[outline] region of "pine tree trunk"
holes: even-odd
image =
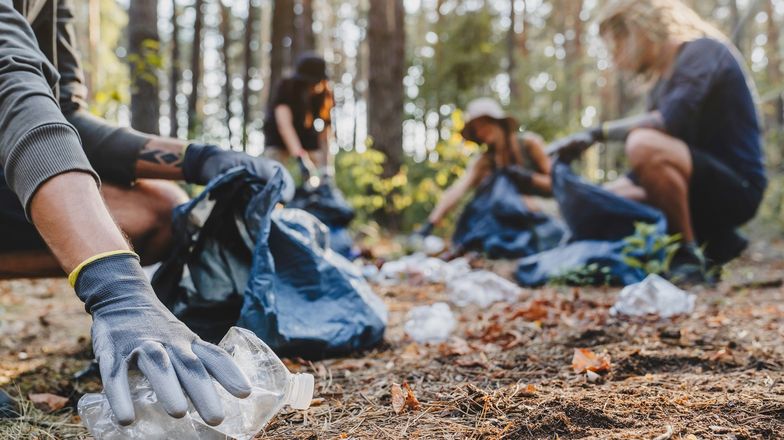
[[[150,57],[157,55],[159,39],[157,24],[157,0],[135,0],[130,3],[129,12],[129,55],[132,84],[131,109],[131,125],[134,129],[151,134],[159,134],[159,117],[160,113],[158,92],[159,86],[157,77],[158,67],[150,63]]]
[[[296,37],[294,41],[293,52],[293,59],[304,52],[315,50],[315,36],[313,30],[313,7],[312,0],[300,0],[301,13],[296,16],[295,22],[296,26],[295,33]]]
[[[768,83],[775,88],[779,88],[784,82],[784,76],[781,69],[781,54],[779,45],[780,33],[779,25],[775,20],[775,6],[773,0],[765,0],[765,11],[768,15],[767,28],[767,43],[766,52],[768,59],[767,71],[768,77]],[[768,122],[771,129],[780,132],[784,129],[784,97],[780,90],[773,98],[773,111],[769,118]]]
[[[403,0],[371,0],[368,21],[369,65],[368,112],[368,134],[372,139],[374,148],[384,153],[387,159],[384,166],[384,173],[387,177],[396,174],[402,165],[403,157],[402,143],[403,139],[404,94],[403,81],[405,70],[405,32]]]
[[[224,70],[224,76],[225,80],[224,87],[224,111],[225,123],[228,135],[230,143],[232,138],[231,124],[232,114],[231,106],[232,98],[232,74],[231,67],[232,61],[230,56],[232,25],[232,20],[231,7],[221,2],[221,23],[220,27],[223,43],[221,47],[221,53]]]
[[[179,82],[181,78],[180,41],[179,43],[179,22],[178,24],[179,11],[177,5],[177,0],[172,0],[172,10],[171,23],[172,27],[171,46],[171,66],[169,84],[170,131],[169,136],[177,139],[179,130],[178,107],[177,99],[179,91]]]
[[[195,0],[195,17],[193,31],[194,35],[191,50],[191,60],[190,67],[192,75],[191,78],[191,92],[188,102],[188,137],[191,138],[195,137],[196,133],[200,128],[201,124],[201,115],[199,90],[201,85],[203,68],[202,63],[203,13],[204,0]]]
[[[282,77],[285,69],[291,65],[292,60],[291,51],[294,38],[294,0],[274,0],[273,5],[272,28],[270,59],[270,77],[269,86],[275,88]]]
[[[247,151],[248,135],[248,128],[252,120],[252,111],[250,103],[250,91],[251,72],[255,66],[253,46],[259,46],[254,44],[259,34],[258,25],[260,20],[261,6],[253,1],[249,1],[249,8],[245,30],[244,53],[243,89],[241,105],[243,114],[242,135],[242,147],[243,151]]]
[[[507,73],[509,81],[510,100],[515,104],[519,98],[519,90],[517,82],[517,64],[516,60],[517,44],[517,36],[516,31],[517,15],[515,9],[516,0],[510,0],[509,4],[510,10],[509,18],[510,22],[509,28],[507,31],[507,48]]]

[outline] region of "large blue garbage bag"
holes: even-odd
[[[483,181],[477,189],[473,200],[466,206],[459,219],[451,242],[462,249],[484,252],[489,258],[517,258],[526,256],[555,247],[560,243],[564,235],[564,227],[546,214],[530,210],[526,205],[516,185],[503,169],[496,172]]]
[[[153,286],[159,297],[174,314],[205,340],[218,342],[231,325],[240,325],[253,331],[277,352],[282,355],[316,358],[343,354],[372,347],[382,339],[386,323],[387,309],[350,262],[329,249],[329,230],[312,215],[297,209],[277,208],[283,183],[279,175],[266,183],[243,168],[235,168],[214,179],[199,196],[175,210],[173,218],[175,241],[172,254],[153,276]]]
[[[640,268],[631,266],[626,262],[629,257],[642,261],[652,256],[647,254],[649,246],[642,246],[634,251],[623,253],[626,246],[625,238],[634,234],[637,222],[655,225],[655,230],[648,239],[653,240],[657,236],[666,234],[667,228],[666,220],[662,212],[648,205],[622,198],[584,180],[574,174],[568,164],[557,161],[553,168],[553,192],[570,233],[568,244],[520,260],[516,273],[517,282],[525,286],[538,286],[571,271],[592,266],[601,268],[593,281],[598,284],[626,285],[641,281],[647,274]]]
[[[330,244],[331,249],[347,258],[353,258],[357,255],[353,250],[353,242],[348,231],[347,227],[355,216],[355,211],[348,203],[338,188],[329,180],[324,180],[320,185],[312,189],[301,187],[297,189],[293,199],[288,203],[286,207],[301,209],[310,213],[329,227],[331,237]]]

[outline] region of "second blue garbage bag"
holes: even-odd
[[[459,219],[452,240],[453,244],[461,249],[483,252],[490,258],[517,258],[526,256],[555,247],[561,242],[564,232],[562,225],[544,213],[532,211],[525,203],[516,185],[504,169],[500,169],[484,180],[477,189],[471,202],[466,206]]]
[[[218,341],[232,324],[251,329],[281,356],[296,356],[313,359],[340,355],[372,347],[382,340],[388,314],[383,303],[364,280],[356,267],[329,248],[329,231],[319,220],[304,211],[278,207],[283,182],[279,175],[266,183],[243,168],[228,171],[212,181],[198,197],[176,209],[174,215],[175,246],[172,255],[153,276],[153,286],[161,299],[178,317],[205,340]]]
[[[330,232],[330,247],[336,252],[347,258],[354,258],[356,254],[353,249],[353,242],[347,228],[355,216],[355,211],[348,203],[340,191],[329,178],[324,178],[316,188],[301,187],[297,189],[293,199],[287,206],[291,208],[303,209],[313,215],[328,227]]]
[[[626,238],[635,234],[637,223],[654,225],[653,233],[649,235],[648,240],[667,234],[666,220],[662,212],[650,206],[620,197],[575,175],[567,163],[557,161],[554,165],[552,174],[554,195],[559,205],[562,216],[570,232],[569,242],[564,245],[520,260],[516,274],[517,281],[524,286],[539,286],[568,273],[591,267],[599,268],[594,279],[581,280],[585,283],[626,285],[641,281],[647,274],[642,269],[628,264],[629,258],[641,260],[659,257],[655,255],[649,255],[651,246],[646,243],[635,250],[629,252]]]

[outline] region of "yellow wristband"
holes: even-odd
[[[68,276],[68,280],[71,286],[75,287],[76,282],[80,273],[83,268],[91,263],[103,258],[116,255],[120,255],[125,254],[132,255],[139,258],[135,252],[128,250],[114,250],[116,251],[111,251],[100,253],[89,258],[80,263]]]

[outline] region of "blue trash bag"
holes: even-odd
[[[331,248],[336,252],[350,259],[356,258],[358,254],[354,249],[353,241],[346,226],[355,218],[355,211],[348,203],[338,188],[329,180],[324,180],[320,185],[312,189],[308,189],[304,187],[297,188],[293,199],[288,203],[286,207],[301,209],[310,213],[330,228]]]
[[[575,175],[568,164],[558,161],[553,168],[553,194],[558,203],[564,220],[570,231],[569,243],[551,250],[521,259],[516,272],[517,281],[524,286],[539,286],[573,271],[594,266],[600,270],[580,282],[587,284],[601,284],[626,285],[641,281],[648,274],[640,268],[628,264],[629,257],[640,261],[652,258],[663,258],[664,251],[655,251],[656,256],[651,254],[652,242],[658,236],[666,235],[667,229],[666,219],[662,212],[648,205],[622,198]],[[637,222],[655,225],[654,233],[650,235],[644,245],[624,253],[627,244],[625,238],[635,234]]]
[[[561,224],[545,214],[530,210],[526,205],[516,185],[503,168],[496,172],[483,181],[477,189],[471,202],[467,205],[459,218],[452,240],[453,244],[463,250],[484,252],[489,258],[517,258],[526,256],[555,247],[563,240],[564,230]]]
[[[153,276],[152,284],[160,299],[181,320],[206,341],[217,342],[232,325],[240,325],[253,331],[280,355],[314,358],[344,354],[376,345],[383,337],[387,313],[384,304],[372,291],[355,266],[329,249],[329,233],[327,228],[313,216],[296,209],[275,208],[280,199],[283,180],[277,175],[267,183],[243,168],[235,168],[212,180],[198,197],[175,209],[173,221],[174,243],[171,255]]]

